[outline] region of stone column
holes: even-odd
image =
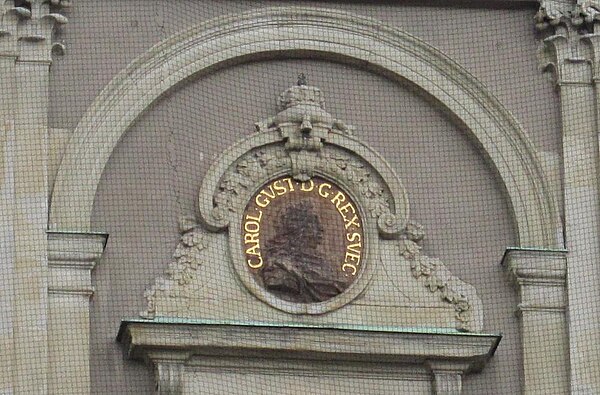
[[[568,272],[568,305],[571,376],[571,390],[576,394],[600,393],[600,366],[595,362],[600,349],[590,343],[590,339],[598,337],[600,312],[599,299],[600,271],[597,263],[600,258],[599,223],[599,214],[600,202],[598,194],[598,143],[596,134],[595,101],[589,62],[580,59],[576,60],[566,59],[563,68],[563,78],[559,83],[561,98],[563,160],[563,185],[565,228],[565,247],[569,251],[567,260]]]
[[[595,38],[580,33],[585,30],[590,31],[594,29],[594,17],[600,9],[592,0],[562,10],[553,2],[549,2],[538,14],[539,27],[550,27],[555,32],[545,39],[542,52],[544,64],[554,68],[560,99],[562,123],[564,216],[565,220],[565,247],[569,251],[567,259],[568,281],[568,314],[570,347],[571,392],[579,394],[600,394],[600,347],[590,340],[600,336],[600,245],[600,208],[598,158],[598,114],[597,89],[592,81],[593,59],[585,43],[594,45]]]
[[[566,287],[567,255],[566,251],[558,251],[523,249],[510,249],[505,253],[503,264],[511,273],[518,288],[520,299],[518,311],[521,317],[521,327],[524,363],[524,394],[570,394],[569,375],[569,351],[568,328],[566,313],[567,297]]]

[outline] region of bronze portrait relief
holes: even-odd
[[[357,207],[349,195],[334,183],[318,177],[301,183],[286,176],[268,183],[252,197],[245,210],[242,225],[242,246],[247,267],[258,284],[270,293],[285,301],[300,303],[316,303],[326,301],[344,292],[357,278],[363,267],[364,234],[362,221]]]

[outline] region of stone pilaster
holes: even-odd
[[[565,220],[565,247],[569,252],[567,257],[568,313],[571,384],[570,390],[574,393],[600,393],[600,365],[597,357],[600,353],[600,347],[589,342],[600,335],[600,266],[596,263],[600,258],[600,238],[599,149],[598,139],[599,121],[599,110],[597,76],[597,38],[593,32],[599,16],[599,1],[579,1],[568,10],[561,8],[552,15],[562,14],[560,18],[546,18],[546,27],[551,27],[551,35],[543,41],[542,65],[551,67],[555,73],[560,99],[562,122],[564,216]]]
[[[0,228],[0,244],[2,248],[0,255],[0,276],[3,280],[3,285],[0,289],[0,318],[0,372],[12,372],[15,365],[14,354],[13,321],[15,258],[15,218],[14,213],[15,203],[15,149],[16,139],[14,125],[15,70],[15,63],[18,56],[17,33],[17,26],[21,18],[30,17],[30,11],[24,8],[14,7],[14,4],[4,4],[0,10],[0,92],[0,150],[0,216],[2,224]],[[10,393],[13,387],[12,382],[12,375],[3,373],[0,377],[0,393]]]
[[[567,299],[566,283],[567,263],[567,251],[532,250],[528,249],[510,249],[505,253],[503,264],[511,274],[518,288],[520,299],[518,311],[521,317],[522,338],[524,362],[524,394],[569,394],[569,350],[568,329],[566,313]]]
[[[14,333],[12,344],[11,378],[4,383],[6,388],[15,393],[48,393],[48,270],[46,233],[48,212],[48,124],[47,120],[49,67],[51,62],[52,32],[54,25],[67,22],[64,16],[50,12],[50,7],[59,7],[62,2],[55,0],[32,0],[19,6],[4,10],[0,36],[2,83],[12,94],[6,95],[2,109],[4,136],[12,167],[4,169],[11,185],[4,193],[2,205],[10,224],[8,230],[13,236],[9,241],[7,260],[3,264],[3,278],[7,278],[12,296],[7,302],[0,302],[10,310],[10,332]]]
[[[49,285],[48,291],[49,307],[48,335],[49,355],[49,393],[62,393],[67,387],[71,393],[85,394],[90,393],[89,348],[90,321],[89,310],[89,302],[94,290],[91,279],[91,273],[103,253],[107,238],[106,234],[48,232],[48,243]]]

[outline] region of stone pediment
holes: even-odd
[[[226,150],[207,172],[200,189],[197,220],[181,222],[181,238],[165,274],[146,290],[148,305],[142,316],[149,320],[164,319],[301,323],[322,325],[359,323],[364,325],[415,328],[438,328],[479,332],[482,328],[482,306],[474,288],[451,274],[442,261],[422,253],[423,228],[410,219],[407,194],[393,170],[376,152],[360,140],[360,133],[325,111],[323,93],[315,87],[299,85],[286,90],[279,98],[280,113],[255,125],[257,131]]]

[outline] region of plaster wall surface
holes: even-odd
[[[68,45],[69,55],[57,58],[52,67],[50,120],[51,126],[74,128],[84,112],[104,86],[131,61],[153,45],[175,33],[218,16],[238,13],[263,7],[288,6],[304,6],[339,9],[373,18],[410,33],[436,47],[466,68],[490,89],[521,123],[536,146],[542,151],[560,152],[559,110],[557,96],[550,78],[539,71],[536,55],[539,40],[532,19],[537,9],[535,3],[506,2],[506,9],[500,4],[493,7],[459,6],[435,6],[436,2],[424,1],[406,5],[388,1],[352,2],[333,1],[207,0],[190,1],[132,0],[125,2],[110,0],[100,2],[84,0],[67,10],[70,21],[69,26],[58,31],[58,38]]]

